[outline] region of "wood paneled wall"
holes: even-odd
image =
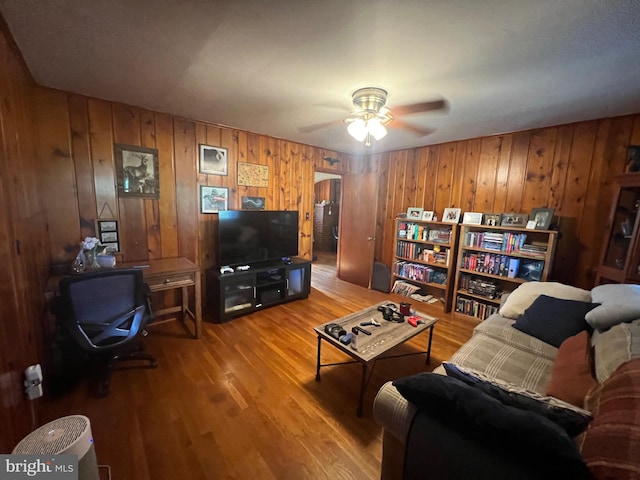
[[[459,207],[464,211],[529,213],[536,207],[554,208],[562,238],[558,245],[551,279],[590,289],[594,286],[595,273],[605,235],[613,193],[612,175],[624,172],[628,145],[640,145],[640,115],[630,115],[468,140],[375,155],[354,164],[353,170],[377,169],[379,184],[378,227],[376,258],[391,266],[392,260],[395,215],[413,206],[435,211],[440,217],[445,207]]]
[[[252,133],[184,119],[165,114],[50,89],[38,88],[35,94],[36,115],[40,140],[38,147],[44,178],[44,195],[48,199],[51,246],[51,256],[54,262],[70,263],[78,251],[81,238],[95,235],[95,218],[118,218],[121,228],[121,262],[180,256],[186,257],[200,265],[202,270],[215,265],[217,215],[200,213],[199,186],[205,185],[229,188],[229,209],[241,209],[241,196],[265,196],[267,210],[300,210],[300,229],[299,256],[311,259],[314,169],[338,172],[348,160],[348,156],[313,147]],[[118,197],[116,187],[116,170],[113,143],[119,143],[158,149],[160,192],[159,200],[131,197]],[[224,147],[228,150],[228,175],[212,175],[199,173],[199,144]],[[269,187],[239,186],[237,178],[237,162],[265,165],[269,170]],[[325,156],[342,158],[335,169],[328,168],[323,160]]]
[[[34,83],[4,22],[0,16],[0,264],[2,268],[2,280],[0,284],[0,425],[0,452],[9,453],[30,430],[32,421],[31,407],[23,391],[23,373],[27,366],[42,361],[42,344],[41,321],[44,309],[43,288],[47,277],[49,248],[45,214],[37,174],[41,165],[34,152],[36,140],[31,111],[31,93]],[[33,404],[37,419],[42,400],[38,399]]]
[[[21,390],[22,372],[26,366],[42,359],[43,290],[49,262],[72,262],[83,236],[95,235],[95,218],[112,216],[121,220],[122,261],[184,256],[197,262],[203,270],[214,265],[216,215],[199,213],[199,185],[229,187],[229,208],[240,208],[242,195],[265,196],[267,208],[300,210],[300,256],[312,257],[313,171],[343,174],[378,172],[378,190],[376,259],[391,265],[394,217],[414,205],[441,213],[445,207],[459,207],[466,211],[529,213],[533,207],[554,207],[563,237],[558,246],[552,278],[586,288],[592,287],[613,193],[612,175],[623,172],[627,145],[640,143],[640,115],[618,117],[354,158],[344,154],[261,135],[185,119],[166,114],[34,86],[4,22],[0,21],[0,215],[0,253],[5,279],[0,284],[0,334],[1,451],[9,451],[30,427],[29,404]],[[159,149],[160,199],[118,198],[113,150],[115,142]],[[198,144],[227,147],[229,154],[228,176],[205,175],[198,172]],[[262,188],[237,185],[237,161],[269,166],[269,187]],[[339,158],[340,162],[329,166],[324,157]]]

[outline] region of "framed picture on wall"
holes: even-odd
[[[225,148],[200,144],[199,158],[200,160],[199,165],[200,173],[216,175],[228,175],[228,150]]]
[[[96,222],[96,233],[101,245],[105,246],[105,253],[111,254],[116,253],[122,253],[119,249],[119,221],[115,219],[98,219]]]
[[[244,210],[265,210],[265,197],[245,196],[241,196],[241,208]]]
[[[117,179],[117,188],[119,196],[128,196],[143,197],[153,199],[159,199],[159,177],[158,154],[157,149],[151,149],[142,147],[119,144],[114,144],[114,150]]]
[[[228,188],[224,187],[200,186],[200,197],[201,213],[216,213],[228,209]]]

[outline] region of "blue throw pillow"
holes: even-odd
[[[584,330],[592,330],[584,318],[587,313],[600,304],[562,299],[544,295],[540,295],[524,312],[512,326],[517,329],[557,348],[568,338]]]

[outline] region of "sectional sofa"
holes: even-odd
[[[608,479],[640,478],[640,285],[601,285],[589,291],[553,282],[528,282],[503,299],[500,311],[475,327],[472,337],[446,362],[431,373],[424,373],[389,382],[382,386],[374,402],[374,418],[383,428],[382,479],[465,479],[472,478],[513,479],[587,478]]]

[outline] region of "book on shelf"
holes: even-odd
[[[452,231],[451,229],[432,229],[428,231],[428,240],[435,243],[443,243],[445,244],[450,243]]]
[[[519,271],[520,259],[516,258],[512,258],[509,263],[508,270],[508,275],[507,273],[508,278],[516,278],[518,274]]]
[[[395,261],[393,269],[395,275],[411,280],[423,283],[431,283],[446,284],[446,272],[435,270],[429,266],[415,263],[400,261]]]
[[[481,278],[466,274],[462,274],[460,278],[458,286],[459,288],[467,291],[472,294],[488,298],[489,299],[496,299],[501,290],[501,286],[485,278]]]
[[[392,292],[405,296],[410,296],[420,290],[420,287],[414,285],[408,282],[405,282],[400,280],[396,280],[392,288]]]
[[[501,251],[507,253],[512,253],[519,250],[526,240],[527,235],[525,233],[499,232],[488,231],[484,232],[472,232],[466,232],[464,242],[465,246],[480,248],[491,250]]]
[[[458,297],[456,301],[455,311],[466,315],[476,317],[484,320],[494,313],[498,313],[499,307],[491,304],[487,304],[477,300]]]
[[[487,252],[468,252],[464,251],[462,257],[462,261],[461,268],[478,272],[505,277],[508,277],[509,267],[517,268],[518,259],[510,256],[499,254],[495,254]]]
[[[519,252],[523,254],[533,255],[538,256],[543,256],[547,253],[547,248],[546,244],[544,245],[538,245],[531,243],[533,244],[525,244],[521,246]]]

